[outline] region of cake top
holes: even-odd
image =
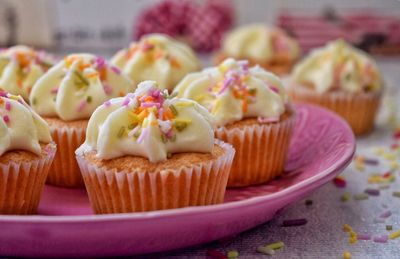
[[[314,50],[295,67],[292,76],[292,80],[296,83],[302,84],[311,87],[318,93],[323,93],[328,91],[341,90],[352,93],[363,92],[374,92],[378,91],[384,86],[378,69],[376,64],[370,56],[364,52],[354,47],[342,40],[336,40],[323,47]]]
[[[26,46],[16,46],[9,48],[0,50],[0,88],[10,93],[17,95],[21,95],[25,100],[29,100],[29,95],[34,84],[48,69],[54,65],[55,61],[51,56],[42,51],[36,51],[33,49]]]
[[[229,58],[224,61],[218,66],[205,69],[203,71],[187,75],[177,86],[174,91],[178,97],[193,99],[208,109],[215,120],[217,126],[223,126],[243,119],[244,118],[259,117],[261,121],[277,121],[281,115],[285,112],[285,105],[288,100],[286,93],[279,78],[258,66],[249,68],[247,61],[239,61]]]
[[[96,108],[105,101],[114,97],[123,96],[134,88],[130,79],[120,73],[119,69],[108,64],[103,58],[89,54],[72,54],[67,56],[61,61],[53,67],[37,81],[32,90],[30,97],[30,102],[33,109],[43,116],[50,117],[58,117],[66,121],[82,119],[88,119]]]
[[[300,52],[299,46],[295,40],[289,36],[281,29],[274,27],[269,27],[263,24],[252,24],[250,25],[242,26],[232,31],[228,34],[223,42],[223,52],[227,55],[236,58],[245,58],[263,62],[267,62],[278,59],[292,60],[293,61],[299,58]]]
[[[44,120],[31,109],[21,96],[14,95],[4,92],[0,92],[0,155],[2,155],[6,152],[12,150],[25,150],[37,154],[41,154],[41,148],[40,143],[48,143],[51,141],[51,137],[48,125]]]
[[[160,162],[166,160],[171,153],[196,152],[204,153],[211,152],[214,144],[214,136],[211,116],[208,111],[193,101],[170,96],[166,90],[160,90],[154,81],[144,81],[138,85],[136,91],[121,98],[111,99],[96,109],[89,121],[87,130],[85,143],[77,150],[77,155],[94,150],[97,151],[97,157],[104,159],[110,159],[127,155],[146,157],[152,162]]]
[[[132,79],[135,84],[145,80],[153,80],[158,82],[161,88],[171,90],[187,73],[200,70],[200,63],[194,52],[190,47],[163,34],[150,34],[144,36],[137,42],[133,42],[129,48],[118,51],[112,59],[112,63],[118,67]]]

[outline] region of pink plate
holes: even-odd
[[[247,188],[228,190],[224,204],[152,212],[111,215],[92,215],[88,200],[84,190],[72,190],[48,187],[44,191],[39,210],[40,215],[32,216],[0,216],[0,256],[70,257],[75,256],[85,257],[102,256],[123,256],[167,250],[208,242],[239,233],[271,219],[278,210],[304,197],[312,191],[331,180],[349,164],[355,151],[355,141],[352,131],[344,121],[329,111],[309,105],[297,105],[297,123],[284,176],[267,184]]]

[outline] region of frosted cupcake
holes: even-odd
[[[201,72],[188,74],[177,86],[174,93],[179,97],[193,99],[208,109],[215,120],[218,127],[215,133],[218,138],[233,145],[236,152],[228,184],[231,187],[264,183],[282,174],[284,168],[294,121],[294,113],[288,102],[287,96],[279,78],[258,66],[248,68],[248,61],[237,61],[233,59],[227,59],[218,66],[206,69]]]
[[[131,81],[125,76],[121,74],[118,69],[108,64],[103,58],[88,54],[74,54],[66,57],[60,62],[52,68],[42,77],[37,82],[34,86],[30,97],[31,107],[45,119],[50,126],[52,136],[54,140],[59,147],[47,181],[50,184],[69,187],[75,187],[84,186],[83,181],[76,161],[74,151],[85,141],[85,133],[88,120],[95,109],[105,101],[114,97],[123,96],[133,88]]]
[[[177,208],[181,207],[214,204],[223,202],[227,182],[234,152],[231,146],[221,141],[214,141],[212,119],[208,111],[193,101],[169,97],[166,90],[160,91],[152,80],[140,83],[135,93],[129,94],[125,97],[112,99],[96,109],[89,121],[85,142],[76,152],[79,165],[81,169],[90,200],[95,213],[116,213],[146,211]]]
[[[356,135],[367,133],[374,127],[374,120],[378,109],[383,87],[383,82],[377,67],[372,58],[365,53],[351,46],[342,40],[337,40],[320,49],[315,50],[295,67],[291,79],[289,93],[294,101],[315,103],[334,111],[347,120]]]
[[[26,103],[21,96],[12,95],[4,92],[0,92],[0,195],[0,214],[32,214],[36,212],[48,172],[56,151],[56,146],[51,141],[50,131],[46,122],[35,113]]]
[[[54,65],[54,59],[43,51],[35,51],[34,49],[24,46],[16,46],[9,48],[0,50],[0,88],[12,94],[21,95],[27,102],[33,85],[50,67]]]
[[[170,92],[176,84],[188,73],[200,70],[200,63],[192,49],[188,46],[165,35],[161,34],[150,34],[144,36],[137,42],[133,42],[129,48],[120,51],[116,53],[111,62],[119,68],[132,79],[135,85],[145,80],[153,80],[158,82],[159,86],[163,89],[168,89]]]
[[[222,50],[216,55],[216,63],[218,64],[228,57],[231,57],[237,59],[244,59],[249,60],[251,66],[257,64],[278,75],[284,75],[289,73],[293,66],[300,56],[300,49],[296,40],[292,38],[279,28],[273,27],[269,27],[263,24],[252,24],[237,28],[228,34],[225,38],[222,45]]]

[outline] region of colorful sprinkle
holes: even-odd
[[[230,250],[232,251],[228,251],[227,256],[229,259],[234,259],[239,257],[239,252],[236,250]]]
[[[110,69],[115,73],[119,75],[121,74],[121,70],[117,67],[115,66],[111,66]]]
[[[380,190],[377,189],[367,188],[364,192],[371,196],[379,196],[380,194]]]
[[[350,197],[350,194],[347,192],[345,192],[340,198],[340,199],[342,202],[346,202],[349,201]]]
[[[360,240],[366,241],[371,239],[371,235],[369,234],[357,234],[357,239]]]
[[[266,245],[266,247],[274,250],[280,249],[284,247],[284,243],[282,241],[278,241],[280,242],[277,242]]]
[[[386,230],[389,231],[393,230],[393,226],[391,225],[386,225]]]
[[[4,115],[3,118],[4,122],[8,124],[10,121],[10,119],[8,115]]]
[[[349,251],[345,251],[343,254],[343,259],[351,259],[351,257],[352,257],[350,252]]]
[[[78,106],[77,109],[78,112],[82,112],[86,106],[87,104],[86,100],[82,100]]]
[[[346,186],[346,182],[344,177],[342,176],[339,176],[335,177],[333,181],[336,187],[341,188],[347,187]]]
[[[297,219],[285,220],[283,221],[282,226],[284,227],[299,226],[307,224],[307,219],[303,218],[299,219]]]
[[[360,200],[365,200],[369,198],[369,195],[365,193],[358,193],[360,194],[355,194],[353,197],[354,199],[359,201]]]
[[[264,246],[261,246],[257,247],[256,251],[259,253],[267,255],[274,255],[275,253],[276,252],[272,249]]]
[[[400,230],[393,232],[389,234],[389,239],[395,239],[400,237]]]
[[[379,218],[381,218],[385,219],[391,216],[392,214],[393,213],[389,210],[387,210],[383,212],[379,215]]]
[[[207,256],[208,256],[214,259],[227,259],[227,256],[226,256],[222,253],[214,249],[210,249],[206,251]]]
[[[386,243],[388,240],[388,235],[381,235],[373,237],[373,239],[372,240],[377,243]]]
[[[400,198],[400,191],[394,191],[392,194],[393,198],[394,197]]]
[[[5,105],[5,109],[8,111],[12,110],[11,109],[11,103],[7,101],[6,101]]]

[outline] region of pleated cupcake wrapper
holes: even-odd
[[[224,127],[218,128],[215,133],[217,138],[225,142],[229,143],[235,148],[236,152],[228,182],[228,187],[238,187],[264,183],[282,174],[286,160],[291,136],[295,121],[295,115],[291,115],[290,117],[281,122],[248,126],[241,128],[228,129]]]
[[[11,161],[7,164],[0,164],[0,214],[35,214],[39,204],[40,198],[48,173],[56,151],[56,147],[54,145],[53,150],[49,150],[47,156],[43,157],[27,162],[18,163]]]
[[[84,187],[84,183],[80,171],[79,167],[77,163],[75,155],[75,151],[85,140],[86,133],[86,129],[60,128],[55,128],[51,127],[51,133],[53,140],[57,145],[57,152],[53,163],[48,176],[47,183],[53,185],[64,187]]]
[[[356,135],[360,135],[368,133],[373,129],[376,115],[380,104],[381,92],[375,93],[360,93],[354,94],[342,92],[336,92],[319,94],[303,86],[292,86],[289,87],[289,95],[294,101],[312,103],[316,104],[329,109],[337,113],[347,121]]]
[[[216,143],[224,149],[225,153],[214,161],[208,161],[188,167],[182,167],[176,170],[166,170],[158,172],[143,172],[133,169],[129,172],[125,171],[108,170],[104,168],[100,168],[87,162],[83,155],[77,156],[77,160],[81,169],[91,204],[95,214],[137,212],[177,208],[190,206],[207,205],[222,203],[224,198],[227,182],[233,158],[235,152],[231,145],[222,142],[217,140]]]

